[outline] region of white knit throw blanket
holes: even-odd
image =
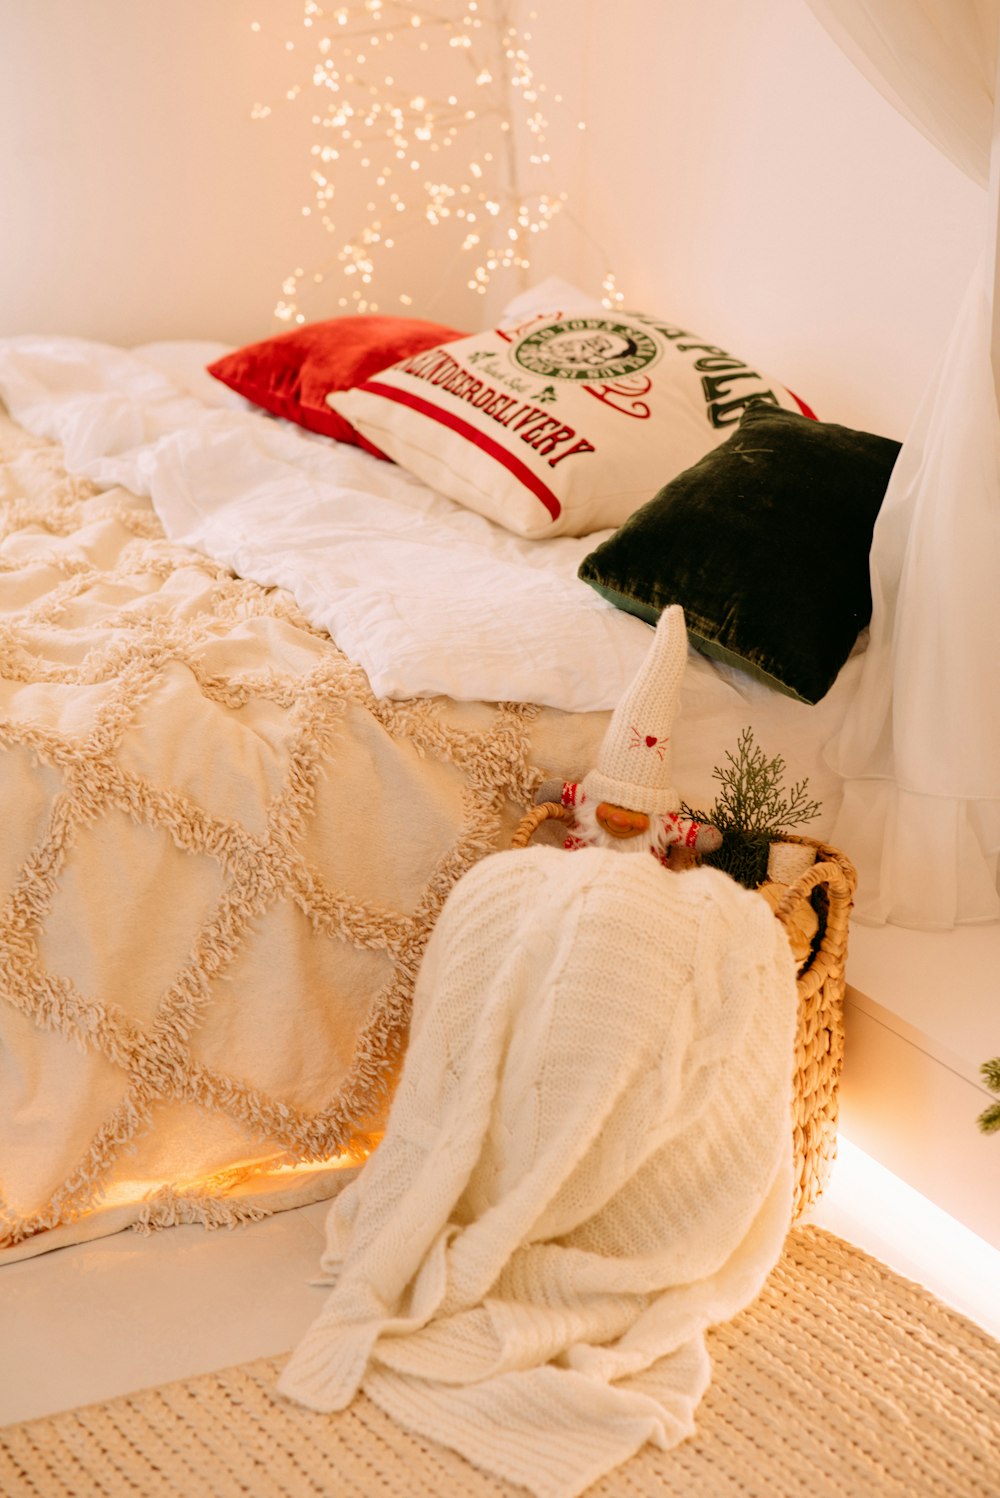
[[[482,1468],[547,1498],[574,1496],[651,1440],[666,1449],[688,1436],[711,1373],[702,1333],[752,1301],[780,1253],[791,1211],[791,1082],[796,999],[794,966],[783,930],[763,900],[710,868],[674,874],[650,859],[594,849],[571,853],[541,846],[485,858],[455,885],[428,945],[417,986],[409,1048],[383,1143],[330,1209],[323,1266],[334,1290],[280,1377],[279,1391],[321,1412],[345,1408],[360,1387],[403,1426],[456,1450]]]

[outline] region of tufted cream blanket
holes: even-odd
[[[0,1262],[127,1226],[228,1222],[334,1193],[379,1136],[407,1033],[413,980],[431,927],[454,881],[483,855],[505,844],[540,775],[591,761],[607,717],[435,699],[388,702],[374,698],[366,678],[280,591],[241,581],[212,561],[166,542],[149,502],[66,477],[58,449],[0,416]]]

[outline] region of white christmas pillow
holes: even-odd
[[[543,313],[428,350],[394,365],[351,390],[330,392],[326,402],[388,457],[443,494],[523,536],[583,535],[620,524],[663,486],[731,435],[752,399],[813,415],[776,381],[721,348],[680,327],[643,314],[608,311],[589,305]]]

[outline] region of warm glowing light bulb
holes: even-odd
[[[304,0],[298,41],[305,74],[285,90],[285,103],[294,104],[310,87],[322,89],[330,108],[310,115],[313,132],[310,201],[301,207],[302,220],[317,219],[316,229],[335,237],[332,263],[309,276],[301,270],[284,282],[275,314],[282,321],[300,321],[304,314],[299,300],[303,287],[329,286],[333,276],[345,277],[350,289],[335,304],[373,310],[372,290],[394,239],[383,234],[378,210],[404,225],[409,236],[407,262],[423,260],[413,235],[422,223],[439,235],[458,227],[457,252],[479,260],[468,276],[469,288],[482,297],[496,275],[524,275],[529,266],[523,243],[545,231],[567,198],[538,190],[543,175],[553,168],[542,104],[546,89],[533,72],[529,37],[507,0],[487,8],[478,0],[343,0],[332,10],[313,0]],[[337,185],[339,214],[357,182],[368,223],[351,226],[347,239],[332,206]],[[389,190],[393,172],[407,170],[407,198]],[[489,217],[486,240],[472,230],[477,217],[473,204]],[[271,115],[270,105],[256,104],[251,114],[259,120]],[[602,283],[606,297],[619,297],[612,279]],[[411,292],[398,292],[400,306],[413,305]],[[423,55],[434,49],[436,63],[430,73]],[[431,163],[434,181],[425,179],[423,162]],[[343,159],[353,161],[356,171],[343,173]],[[340,151],[329,145],[329,132],[334,130]],[[296,53],[296,41],[287,39],[285,51]],[[260,33],[260,20],[249,23]]]

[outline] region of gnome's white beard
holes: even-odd
[[[576,835],[588,845],[620,852],[650,852],[659,855],[658,820],[651,817],[647,829],[627,839],[616,838],[607,832],[599,823],[596,815],[597,803],[584,798],[573,808],[576,825]]]

